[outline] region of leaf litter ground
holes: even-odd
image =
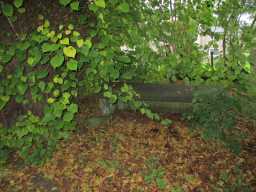
[[[186,125],[176,116],[171,116],[175,123],[169,128],[160,125],[136,113],[130,112],[118,112],[108,119],[103,119],[103,123],[99,123],[94,126],[88,125],[87,117],[96,117],[99,115],[97,111],[87,103],[81,106],[80,114],[78,116],[78,131],[73,134],[67,141],[63,141],[59,146],[52,159],[42,166],[36,167],[23,165],[18,160],[14,160],[8,168],[2,168],[0,175],[0,192],[5,192],[22,191],[27,192],[31,191],[90,192],[138,192],[142,191],[149,192],[165,191],[169,192],[190,191],[223,191],[225,187],[235,185],[239,179],[243,178],[241,185],[249,184],[254,192],[256,189],[256,158],[255,153],[243,150],[239,156],[234,155],[221,145],[215,142],[205,141],[196,133],[192,133]],[[246,127],[251,127],[244,123],[240,123],[239,126]],[[255,139],[255,130],[251,135]],[[240,170],[239,176],[237,170]]]

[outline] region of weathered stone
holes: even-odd
[[[106,122],[108,119],[109,121],[110,116],[99,116],[95,117],[92,117],[85,120],[85,122],[86,126],[90,128],[94,128],[99,126]]]

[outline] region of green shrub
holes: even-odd
[[[236,123],[236,116],[240,108],[238,100],[234,97],[229,94],[228,91],[223,88],[213,88],[213,89],[197,92],[194,98],[193,104],[192,121],[195,125],[199,125],[202,130],[202,134],[203,138],[208,139],[213,139],[221,141],[233,151],[233,152],[238,153],[240,152],[240,147],[239,142],[241,138],[241,133],[237,131],[235,127]]]
[[[248,74],[241,76],[241,79],[238,85],[236,85],[237,94],[236,92],[237,97],[239,100],[241,108],[241,115],[245,118],[251,121],[252,120],[256,120],[256,77],[255,71],[254,73]]]

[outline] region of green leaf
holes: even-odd
[[[42,79],[48,76],[48,71],[46,70],[41,70],[37,72],[36,75],[38,79]]]
[[[52,88],[53,90],[54,84],[51,82],[50,81],[47,85],[47,87],[45,91],[47,93],[51,92]]]
[[[44,53],[47,52],[53,52],[59,49],[60,47],[60,45],[56,44],[44,43],[42,46],[42,50]]]
[[[24,83],[20,83],[17,85],[17,89],[20,95],[24,95],[28,87],[28,85]]]
[[[165,119],[160,122],[160,123],[165,126],[170,126],[172,123],[172,121],[168,119]]]
[[[69,45],[69,38],[66,37],[60,40],[60,44],[65,45]]]
[[[0,54],[0,62],[6,63],[10,62],[13,58],[15,54],[15,50],[13,49],[9,49],[8,51],[4,53],[5,52],[1,53]]]
[[[80,35],[81,34],[77,31],[73,31],[73,34],[72,32],[73,37],[79,37]]]
[[[59,0],[59,3],[64,6],[66,6],[72,1],[70,0]]]
[[[44,91],[46,86],[45,82],[41,81],[38,83],[38,86],[42,92]]]
[[[25,41],[23,42],[19,42],[16,46],[16,48],[22,51],[23,51],[27,50],[30,46],[31,45],[29,41]]]
[[[46,35],[36,34],[34,33],[33,35],[32,33],[31,40],[35,41],[39,43],[41,43],[49,39],[47,38],[49,37],[44,36]]]
[[[62,53],[59,53],[55,55],[50,61],[51,66],[54,68],[60,67],[63,63],[64,61],[64,57]]]
[[[78,62],[76,60],[72,59],[70,59],[67,63],[67,68],[72,71],[76,71],[78,67]]]
[[[158,188],[162,190],[166,188],[167,184],[165,180],[162,178],[156,178],[156,183],[158,187]]]
[[[123,55],[125,56],[120,56],[116,59],[118,59],[118,61],[125,63],[131,63],[131,59],[127,56]]]
[[[66,47],[64,47],[63,50],[63,52],[65,56],[75,58],[76,54],[76,49],[74,47],[70,46]]]
[[[63,84],[63,78],[58,75],[56,75],[55,77],[54,75],[53,82],[59,84]]]
[[[70,8],[74,11],[79,11],[79,1],[75,1],[70,4]]]
[[[65,122],[69,122],[72,121],[74,117],[74,113],[68,111],[66,112],[65,113],[63,117],[63,119]]]
[[[7,104],[10,99],[10,97],[8,96],[0,96],[0,110],[2,110],[6,104]]]
[[[84,46],[82,46],[79,50],[79,51],[82,55],[83,56],[88,56],[90,49],[88,47]],[[86,60],[88,59],[85,57],[81,57],[80,59],[82,62],[83,59]]]
[[[103,95],[105,95],[103,96],[109,99],[111,103],[115,103],[117,100],[117,96],[115,95],[110,91],[106,91],[106,93],[105,91]]]
[[[95,4],[96,6],[101,8],[105,8],[106,6],[105,0],[95,0]]]
[[[80,48],[84,45],[84,40],[82,39],[80,39],[76,41],[77,46]]]
[[[127,13],[130,11],[130,8],[128,3],[124,3],[120,4],[117,8],[120,12]]]
[[[39,63],[39,62],[41,59],[42,55],[40,49],[37,47],[35,47],[29,50],[29,54],[28,61],[27,61],[30,66],[34,66]]]
[[[13,16],[14,10],[12,5],[8,3],[3,3],[2,7],[2,11],[5,16],[8,17],[9,17]]]
[[[73,29],[74,31],[74,25],[73,24],[69,24],[68,27],[68,29],[72,31]]]
[[[14,0],[14,2],[13,2],[15,7],[18,8],[20,8],[23,4],[23,0]]]
[[[72,104],[68,106],[67,110],[72,113],[77,113],[78,111],[78,105],[76,104]]]
[[[57,89],[53,91],[53,95],[54,97],[58,97],[60,95],[60,91]]]
[[[63,94],[63,99],[62,103],[66,104],[65,105],[69,103],[69,99],[71,96],[71,94],[67,92],[66,92],[64,93]]]
[[[56,117],[60,118],[61,117],[63,112],[66,107],[65,105],[59,102],[58,102],[54,104],[53,109],[54,107],[53,113]]]
[[[90,49],[92,47],[92,43],[90,39],[88,39],[83,43]]]
[[[62,35],[63,36],[60,32],[57,36],[58,39],[62,39]]]
[[[55,99],[51,97],[47,99],[47,103],[49,104],[53,104],[55,101]]]
[[[49,20],[45,20],[44,25],[43,23],[43,27],[48,28],[50,27],[50,24]]]

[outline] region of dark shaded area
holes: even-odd
[[[88,1],[83,1],[81,7],[82,11],[78,13],[71,11],[69,7],[65,8],[66,7],[60,7],[58,1],[54,0],[24,0],[24,7],[26,11],[23,15],[15,11],[15,15],[17,18],[15,22],[13,22],[14,27],[16,32],[21,36],[29,33],[33,31],[37,28],[39,24],[38,15],[41,14],[52,23],[50,24],[56,27],[61,24],[67,24],[71,23],[71,22],[75,24],[79,19],[80,13],[86,13],[87,5]],[[15,34],[9,24],[7,18],[0,14],[0,42],[6,43],[11,42],[16,39]],[[86,32],[86,27],[80,26],[79,32],[80,31]],[[13,2],[10,0],[8,0],[4,2]]]

